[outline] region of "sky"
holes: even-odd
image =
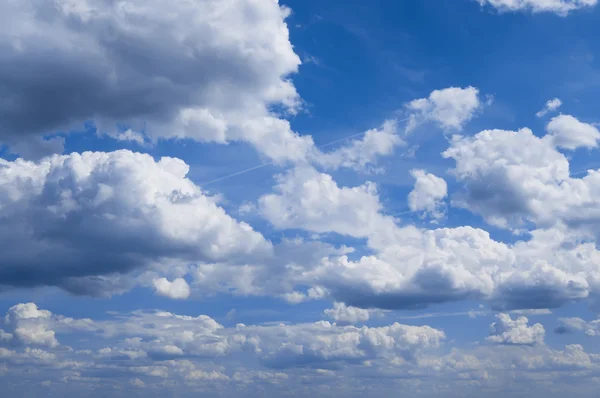
[[[597,0],[171,0],[8,0],[0,3],[0,381],[3,397],[365,397],[595,397],[600,386],[600,118],[597,114],[600,103],[600,7]]]

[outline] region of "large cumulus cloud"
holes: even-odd
[[[22,160],[10,161],[0,160],[0,214],[3,221],[0,227],[2,258],[0,262],[0,284],[13,286],[58,285],[76,291],[102,289],[102,283],[91,277],[122,273],[138,268],[157,267],[169,262],[222,261],[232,263],[254,256],[262,257],[271,255],[272,245],[247,224],[237,222],[187,178],[188,166],[180,160],[172,158],[162,158],[156,162],[151,156],[127,151],[118,151],[109,153],[93,152],[50,157],[36,163]]]
[[[293,134],[287,122],[270,112],[272,105],[295,112],[301,102],[288,76],[296,71],[300,62],[291,45],[285,20],[290,11],[275,1],[232,0],[174,1],[170,2],[133,0],[121,1],[26,0],[2,2],[0,8],[0,141],[25,155],[38,156],[58,150],[61,145],[60,139],[42,140],[38,136],[82,128],[82,122],[93,120],[101,132],[123,139],[144,140],[143,133],[153,140],[160,138],[188,138],[201,141],[225,142],[231,140],[248,140],[269,156],[276,159],[302,156],[313,141]]]

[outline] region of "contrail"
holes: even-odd
[[[265,167],[272,165],[276,162],[274,160],[269,162],[260,164],[256,166],[233,173],[213,180],[212,180],[199,185],[203,187],[240,175]],[[362,132],[350,135],[316,147],[322,149],[348,140],[365,134],[367,132]],[[398,123],[406,121],[411,118],[407,116],[407,118],[395,121]]]

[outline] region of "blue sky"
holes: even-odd
[[[385,396],[400,390],[411,396],[499,396],[593,397],[600,381],[600,250],[600,175],[598,106],[600,10],[596,0],[529,0],[301,1],[247,0],[147,1],[30,0],[0,4],[0,315],[0,383],[8,397],[51,396],[187,396],[228,397]]]

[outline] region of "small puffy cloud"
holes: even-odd
[[[593,125],[581,122],[573,116],[567,115],[560,115],[553,118],[548,124],[546,128],[549,136],[552,140],[555,146],[566,149],[573,150],[581,147],[588,148],[596,148],[600,139],[600,131]]]
[[[439,124],[444,130],[451,130],[460,131],[467,122],[472,119],[476,111],[480,108],[481,104],[479,97],[479,89],[470,86],[466,88],[452,87],[440,90],[435,90],[426,98],[417,99],[407,103],[406,108],[412,113],[407,130],[412,131],[418,124],[426,122],[433,122]]]
[[[411,211],[416,212],[423,212],[435,219],[443,217],[443,200],[447,195],[447,184],[443,179],[432,174],[427,173],[423,170],[411,170],[411,174],[416,180],[413,190],[408,194],[408,204]]]
[[[159,278],[152,281],[156,292],[159,295],[167,297],[174,299],[187,299],[190,295],[190,288],[188,284],[185,279],[181,278],[177,278],[171,282],[165,278]]]
[[[598,0],[477,0],[481,6],[489,5],[502,12],[529,11],[533,13],[549,12],[562,16],[567,16],[570,12],[581,9],[597,6]]]
[[[143,381],[138,378],[136,378],[130,380],[130,384],[135,387],[142,388],[146,386],[146,385]]]
[[[324,310],[324,314],[338,323],[343,324],[350,324],[363,323],[369,320],[373,310],[364,309],[348,306],[343,303],[334,302],[333,308]]]
[[[334,151],[326,153],[317,152],[314,162],[326,168],[335,169],[340,167],[344,167],[359,170],[364,170],[369,166],[374,164],[378,157],[391,155],[396,147],[405,144],[397,133],[397,121],[393,120],[389,120],[384,123],[380,129],[376,129],[368,130],[360,140],[353,140],[346,145]]]
[[[516,345],[541,345],[544,341],[545,331],[543,326],[539,323],[528,327],[528,319],[522,316],[513,321],[509,314],[496,314],[497,321],[490,326],[490,336],[486,339],[493,343],[499,344]]]
[[[538,112],[536,114],[537,117],[542,117],[551,112],[555,111],[562,105],[562,101],[557,98],[553,98],[555,99],[548,100],[546,103],[544,108]]]

